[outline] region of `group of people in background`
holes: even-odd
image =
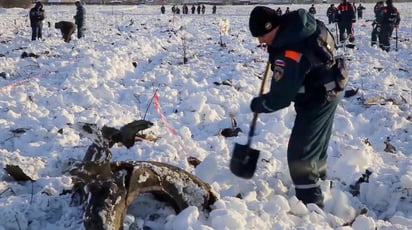
[[[395,28],[398,28],[400,21],[400,15],[397,9],[393,5],[393,0],[386,0],[386,7],[383,1],[379,1],[374,7],[375,17],[373,24],[371,43],[372,46],[376,45],[386,51],[390,51],[390,39]],[[348,41],[352,44],[355,40],[354,31],[354,24],[358,18],[358,20],[363,18],[363,13],[366,8],[361,3],[357,6],[353,3],[351,3],[346,0],[341,0],[339,5],[336,8],[335,4],[332,4],[327,8],[326,15],[328,19],[328,24],[336,23],[339,33],[338,38],[341,43]],[[279,6],[274,12],[278,16],[291,12],[288,6],[284,13]],[[314,16],[317,12],[314,4],[313,3],[307,11]]]
[[[377,2],[374,8],[375,19],[372,24],[373,28],[371,36],[371,45],[374,46],[378,45],[382,49],[386,51],[390,51],[390,40],[392,36],[394,30],[396,30],[396,35],[395,39],[398,39],[397,30],[399,26],[401,20],[399,12],[393,4],[393,0],[386,0],[386,7],[382,1]]]
[[[400,21],[400,15],[392,0],[386,0],[386,4],[382,1],[377,2],[374,8],[375,19],[372,24],[371,43],[372,46],[377,46],[386,51],[390,51],[390,39],[394,30],[398,28]],[[361,3],[356,7],[355,3],[350,3],[345,0],[341,0],[340,4],[336,8],[334,3],[328,7],[326,13],[328,20],[328,24],[336,23],[339,34],[339,40],[342,44],[347,40],[353,43],[355,39],[354,32],[354,24],[357,19],[362,19],[365,8]],[[77,26],[77,36],[80,40],[84,35],[85,27],[85,9],[80,1],[75,2],[77,10],[74,17],[75,23],[62,21],[55,27],[61,29],[62,34],[65,41],[69,43],[71,35],[75,30],[74,26]],[[42,2],[36,2],[33,8],[30,9],[29,15],[32,32],[31,40],[37,40],[42,39],[43,20],[45,19],[45,11]],[[205,14],[206,6],[198,3],[197,8],[194,3],[191,8],[191,14]],[[274,13],[279,16],[291,12],[288,6],[284,13],[279,6]],[[180,14],[180,8],[174,4],[171,9],[173,14]],[[182,9],[182,14],[189,14],[189,8],[187,4],[183,4]],[[316,9],[314,3],[307,11],[314,16],[316,13]],[[212,5],[212,14],[216,14],[216,5]],[[164,4],[161,7],[161,13],[165,14],[166,10]],[[60,26],[68,27],[63,30]]]
[[[204,4],[199,4],[198,3],[197,8],[194,3],[191,7],[191,14],[195,14],[197,10],[197,14],[205,14],[206,10],[206,8]],[[174,5],[173,5],[171,9],[171,12],[174,14],[180,14],[180,9],[178,6]],[[182,9],[182,14],[189,14],[189,8],[187,4],[183,4]],[[166,9],[164,5],[162,5],[160,9],[162,14],[164,14],[166,13]],[[217,5],[213,5],[212,8],[212,14],[216,14],[217,7],[215,6]]]
[[[288,7],[286,7],[286,9],[284,13],[283,13],[281,8],[279,7],[278,7],[275,12],[276,12],[277,17],[278,16],[281,16],[282,14],[286,14],[290,12],[290,8]]]
[[[354,2],[353,4],[347,2],[346,0],[342,0],[338,7],[333,4],[330,5],[326,12],[328,20],[328,24],[337,23],[339,30],[339,41],[342,42],[347,38],[349,38],[349,41],[352,42],[354,41],[354,36],[353,23],[356,22],[356,16],[355,12],[357,12],[357,18],[359,19],[363,18],[363,12],[366,8],[360,3],[357,8]],[[346,37],[345,35],[346,32]]]
[[[76,9],[76,13],[73,17],[75,22],[62,21],[55,23],[55,28],[61,30],[62,35],[65,42],[69,42],[71,40],[71,36],[75,30],[75,26],[77,26],[77,36],[80,40],[84,35],[85,27],[85,19],[86,11],[84,7],[80,1],[75,2]],[[42,38],[43,21],[45,18],[45,14],[44,5],[39,1],[35,3],[34,7],[30,9],[29,14],[30,25],[32,29],[32,34],[31,41],[43,39]]]
[[[383,1],[377,2],[374,8],[375,19],[372,24],[373,28],[371,36],[371,46],[377,46],[386,51],[390,51],[390,39],[395,28],[398,28],[400,21],[400,14],[394,5],[392,0],[386,0],[386,7]],[[356,8],[355,4],[348,3],[347,0],[341,0],[341,2],[336,8],[334,4],[330,5],[326,12],[329,24],[337,23],[339,34],[339,41],[344,42],[348,38],[349,42],[354,42],[354,32],[353,25],[356,21],[356,12],[357,14],[357,19],[363,19],[363,12],[366,8],[360,3]]]

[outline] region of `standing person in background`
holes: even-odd
[[[331,4],[329,8],[327,10],[326,14],[328,18],[328,24],[332,24],[332,23],[336,22],[336,20],[337,8],[333,5],[335,4]]]
[[[200,3],[197,7],[197,13],[200,14],[201,12],[201,7]]]
[[[217,7],[215,6],[217,5],[213,5],[212,10],[212,14],[216,14]]]
[[[394,28],[398,29],[400,22],[400,15],[396,7],[394,7],[392,0],[386,0],[386,7],[383,8],[381,12],[380,21],[381,28],[379,34],[379,38],[380,46],[383,50],[388,51],[390,50],[390,39],[392,35]]]
[[[202,4],[202,8],[201,11],[202,9],[202,14],[206,13],[205,12],[205,6],[206,5]]]
[[[382,16],[381,10],[382,11],[384,7],[384,2],[382,1],[378,1],[375,5],[374,7],[374,11],[375,19],[372,24],[373,29],[371,35],[371,46],[378,45],[378,36],[381,29],[380,21],[381,22],[382,21],[380,17]]]
[[[42,39],[42,29],[43,21],[45,17],[45,12],[43,8],[43,4],[40,2],[36,2],[34,7],[32,8],[31,9],[29,13],[30,25],[32,29],[32,35],[31,40],[33,41],[37,39]]]
[[[296,113],[294,124],[288,144],[287,155],[289,170],[295,189],[296,197],[305,204],[313,203],[323,208],[323,194],[320,186],[321,180],[326,178],[327,151],[334,121],[334,116],[339,100],[337,89],[337,85],[344,87],[345,83],[341,84],[337,79],[347,79],[347,72],[344,59],[335,57],[335,41],[332,35],[321,21],[315,19],[312,14],[303,9],[296,10],[278,17],[274,9],[262,6],[256,6],[250,14],[249,25],[252,36],[257,37],[259,42],[268,44],[269,60],[273,74],[269,92],[260,96],[253,98],[250,105],[252,112],[257,113],[271,113],[286,108],[293,102]]]
[[[309,9],[309,13],[311,13],[313,15],[317,14],[316,13],[316,9],[314,5],[313,3]]]
[[[188,14],[188,8],[187,4],[183,4],[182,9],[182,13],[184,14]]]
[[[289,7],[286,7],[286,9],[284,13],[285,14],[289,13],[290,11]]]
[[[354,39],[353,23],[356,22],[356,18],[354,9],[352,4],[347,2],[347,0],[341,0],[341,3],[338,5],[337,10],[337,17],[336,17],[338,25],[339,31],[339,40],[342,44],[346,39],[345,35],[345,31],[346,33],[349,38],[349,42],[354,42],[355,38]]]
[[[165,14],[165,6],[163,4],[161,7],[161,13],[164,14]]]
[[[353,9],[356,14],[357,11],[357,7],[356,9],[355,1],[352,2]]]
[[[276,13],[279,17],[280,16],[282,15],[282,11],[280,7],[278,7],[276,11]]]
[[[80,1],[77,1],[76,0],[75,5],[77,9],[75,17],[74,15],[75,23],[77,26],[77,36],[79,39],[83,37],[84,36],[85,24],[85,19],[86,13],[85,9]]]
[[[357,12],[358,20],[361,19],[362,19],[363,15],[363,10],[367,9],[361,4],[359,4],[359,6],[357,8]]]
[[[194,14],[196,9],[195,5],[193,4],[191,8],[191,13]]]

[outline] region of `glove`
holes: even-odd
[[[256,97],[252,99],[250,106],[252,112],[261,113],[265,113],[269,112],[265,108],[262,103],[263,103],[263,101],[262,97]]]

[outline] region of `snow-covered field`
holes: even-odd
[[[166,15],[160,15],[160,6],[103,6],[87,5],[87,36],[79,41],[74,34],[72,43],[64,43],[59,32],[53,27],[55,22],[62,20],[72,21],[76,6],[45,6],[46,16],[43,32],[44,41],[30,41],[31,31],[28,21],[28,9],[0,9],[0,139],[0,162],[2,169],[9,165],[19,165],[34,182],[15,182],[4,170],[0,171],[0,229],[82,229],[82,211],[80,207],[70,205],[70,194],[62,195],[63,191],[71,188],[73,180],[65,171],[70,162],[82,159],[91,141],[80,137],[78,132],[68,127],[67,123],[86,122],[118,128],[132,121],[144,118],[154,123],[154,127],[144,131],[160,138],[155,142],[139,142],[129,149],[118,146],[112,148],[113,160],[151,160],[172,164],[191,172],[212,186],[220,198],[213,206],[210,214],[191,206],[178,214],[161,204],[142,199],[132,207],[125,223],[125,229],[322,229],[412,229],[412,65],[412,8],[410,3],[395,3],[401,14],[402,19],[399,31],[398,51],[385,52],[369,46],[374,4],[365,4],[366,10],[363,19],[358,20],[355,26],[357,49],[347,51],[351,56],[349,89],[360,89],[355,96],[344,98],[338,108],[328,158],[328,180],[324,182],[325,206],[324,211],[311,207],[307,208],[297,201],[287,167],[286,154],[287,143],[295,114],[293,106],[271,114],[260,114],[252,147],[262,152],[255,175],[251,180],[240,179],[231,174],[228,166],[235,143],[245,144],[252,115],[249,108],[250,100],[258,94],[267,56],[248,31],[248,17],[253,6],[218,6],[216,15],[211,15],[211,7],[207,6],[205,15],[172,15],[168,5]],[[244,131],[237,137],[224,138],[218,134],[220,129],[232,127],[229,114],[233,114],[239,127]],[[354,197],[349,192],[349,185],[354,184],[366,169],[372,171],[368,183],[360,183],[360,195]],[[326,9],[330,4],[317,5],[318,18],[326,22]],[[188,155],[204,161],[195,169],[186,162]],[[156,90],[163,119],[150,102]],[[23,52],[37,54],[39,58],[20,58]],[[290,5],[291,9],[303,8],[308,9],[310,5]],[[385,142],[397,148],[388,153]],[[221,32],[224,26],[230,27],[227,34]],[[368,212],[355,218],[365,207]],[[178,131],[175,136],[168,127]],[[329,25],[335,34],[335,25]],[[287,5],[280,5],[283,11]],[[182,64],[186,56],[187,64]],[[364,105],[372,100],[372,105]]]

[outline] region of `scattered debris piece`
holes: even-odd
[[[109,148],[111,148],[114,144],[119,142],[128,148],[132,147],[134,145],[137,132],[144,130],[153,126],[153,123],[145,120],[136,120],[120,128],[120,130],[111,127],[105,126],[100,130],[96,124],[84,123],[80,122],[73,124],[67,124],[72,128],[80,132],[80,134],[86,137],[94,143],[103,148],[105,144],[106,144],[104,140],[108,141]]]
[[[9,131],[12,132],[14,134],[22,134],[29,130],[28,128],[15,128],[17,129],[13,129]]]
[[[229,116],[231,120],[231,128],[226,128],[219,130],[219,132],[218,134],[225,137],[231,137],[238,136],[238,133],[243,131],[238,127],[237,128],[237,123],[235,119],[233,114],[231,113],[230,112]]]
[[[362,142],[368,146],[372,146],[372,145],[368,138],[367,138]]]
[[[375,105],[380,103],[378,102],[385,98],[381,97],[382,96],[374,96],[376,97],[366,98],[368,99],[363,99],[363,104],[368,106],[371,105]]]
[[[237,126],[237,122],[233,113],[229,113],[229,115],[231,122],[232,128],[236,128]]]
[[[187,159],[188,163],[196,168],[202,161],[196,158],[197,157],[189,156]]]
[[[364,174],[355,182],[355,184],[349,186],[350,190],[350,193],[354,196],[358,196],[360,193],[360,184],[365,183],[369,183],[369,178],[372,173],[373,172],[368,169],[366,169]]]
[[[57,132],[57,133],[62,134],[63,134],[64,129],[62,128],[60,128]]]
[[[386,137],[388,138],[384,141],[384,143],[386,146],[384,150],[386,152],[394,153],[396,152],[396,148],[390,143],[391,139],[390,141],[390,137]]]
[[[225,80],[221,82],[213,82],[214,84],[219,86],[220,85],[233,86],[232,81],[230,80]]]
[[[135,142],[143,141],[144,140],[152,142],[156,142],[159,138],[160,137],[157,137],[151,134],[137,134],[135,137]]]
[[[402,100],[405,104],[408,104],[408,100],[407,102],[406,98],[401,95],[400,96]]]
[[[6,168],[3,169],[16,181],[34,181],[33,179],[23,172],[23,171],[19,166],[15,165],[6,165]]]
[[[359,90],[359,88],[354,89],[347,90],[344,92],[344,96],[345,98],[350,97],[351,97],[357,94]]]
[[[377,70],[379,72],[383,70],[385,68],[381,67],[375,67],[377,66],[373,67],[373,69]]]
[[[40,56],[33,53],[30,53],[24,52],[21,54],[21,58],[25,58],[30,57],[38,58]]]
[[[236,129],[230,128],[224,128],[219,131],[219,135],[226,137],[231,137],[238,136],[238,133],[242,131],[240,128],[234,128]]]

